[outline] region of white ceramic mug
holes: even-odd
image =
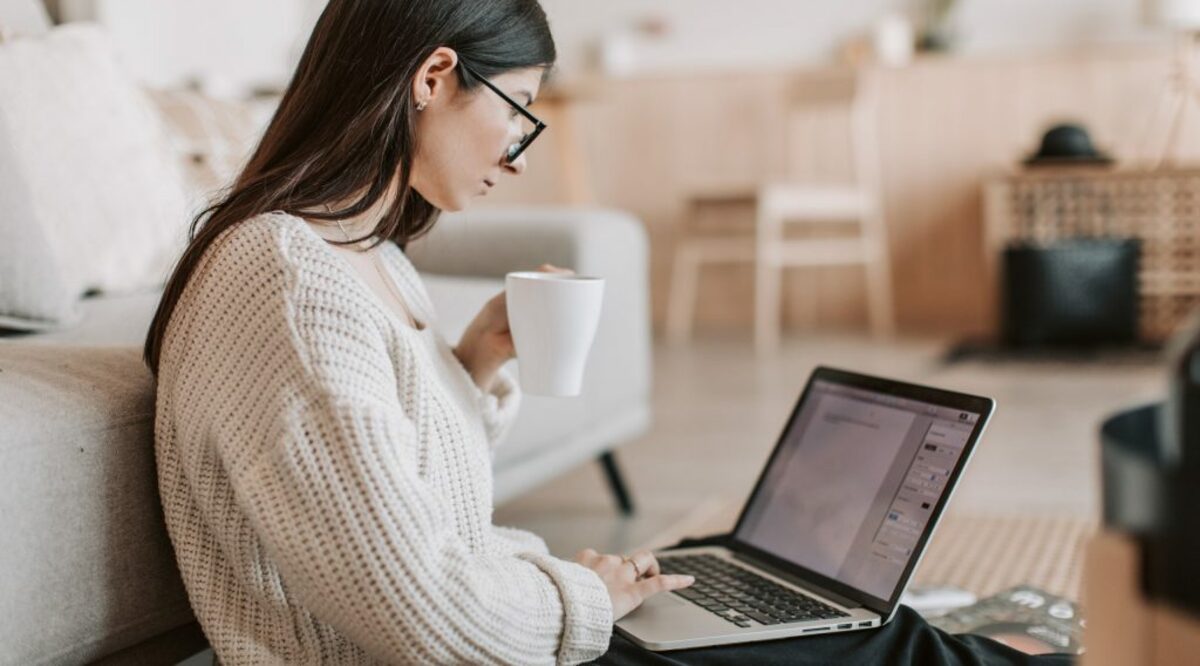
[[[516,350],[522,391],[535,395],[568,397],[580,395],[586,361],[595,336],[602,307],[604,284],[603,278],[544,272],[514,272],[506,275],[506,300],[509,323]]]

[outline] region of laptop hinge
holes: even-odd
[[[766,563],[749,555],[730,549],[730,552],[734,558],[747,563],[772,575],[779,577],[798,587],[848,608],[859,608],[864,607],[862,603],[850,599],[804,580],[796,575]]]

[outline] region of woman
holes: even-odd
[[[332,0],[320,18],[289,87],[258,148],[224,198],[195,220],[191,242],[170,280],[146,341],[145,359],[157,378],[156,453],[166,521],[192,605],[222,663],[573,663],[599,657],[611,647],[612,623],[651,595],[691,584],[690,578],[662,575],[653,556],[644,552],[625,558],[585,550],[572,563],[551,557],[538,536],[492,525],[490,451],[517,412],[518,389],[500,367],[514,355],[502,294],[488,302],[453,348],[435,333],[435,312],[403,248],[433,225],[439,210],[457,210],[495,185],[503,173],[518,175],[525,169],[524,150],[540,128],[522,124],[556,53],[544,14],[535,0]]]
[[[522,106],[531,103],[556,55],[546,19],[536,0],[332,0],[319,20],[288,90],[254,154],[227,195],[208,211],[169,282],[147,340],[146,359],[157,378],[156,448],[166,521],[192,604],[219,658],[225,663],[498,662],[576,662],[601,655],[608,647],[612,622],[653,593],[687,584],[682,578],[661,575],[648,552],[629,559],[587,551],[575,563],[554,559],[537,536],[492,526],[490,451],[518,409],[517,389],[499,367],[514,355],[502,294],[487,304],[453,349],[435,333],[433,308],[402,247],[431,227],[439,210],[458,210],[496,184],[502,173],[520,174],[525,168]]]

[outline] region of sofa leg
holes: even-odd
[[[613,451],[607,451],[600,456],[599,460],[603,466],[608,483],[622,515],[629,516],[633,514],[634,510],[633,504],[621,472],[619,468]]]

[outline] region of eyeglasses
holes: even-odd
[[[510,97],[493,84],[466,65],[460,61],[459,65],[467,72],[477,79],[496,94],[533,125],[533,129],[523,135],[520,140],[509,147],[506,154],[506,162],[512,164],[547,127],[546,124],[531,113],[522,105]]]

